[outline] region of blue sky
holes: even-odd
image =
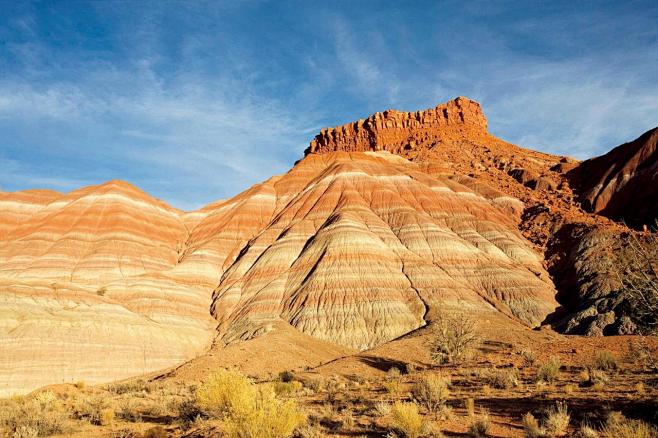
[[[345,123],[385,109],[415,110],[431,107],[461,94],[482,102],[493,134],[527,147],[586,159],[636,137],[658,124],[658,3],[654,1],[430,1],[212,1],[67,1],[27,2],[0,0],[0,189],[8,191],[39,187],[65,191],[119,177],[186,210],[231,195],[292,166],[319,128]]]

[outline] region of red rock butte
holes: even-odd
[[[379,151],[384,150],[394,153],[400,153],[406,148],[413,148],[415,142],[435,137],[450,139],[487,134],[487,121],[479,103],[465,97],[458,97],[453,100],[424,111],[406,112],[391,110],[375,113],[366,119],[329,129],[325,128],[314,138],[306,150],[306,154],[340,151],[352,152],[363,151]]]

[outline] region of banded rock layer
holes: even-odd
[[[529,326],[537,326],[556,306],[553,286],[541,265],[541,261],[516,229],[514,221],[483,195],[450,178],[431,177],[406,160],[388,153],[337,153],[309,155],[284,176],[268,183],[271,202],[278,206],[272,221],[242,250],[238,258],[225,273],[214,295],[212,311],[220,324],[220,332],[226,343],[266,331],[280,318],[312,336],[360,349],[369,348],[395,338],[424,325],[438,311],[457,308],[477,313],[498,312]]]
[[[179,364],[205,351],[214,340],[227,343],[248,339],[278,327],[291,327],[322,340],[359,349],[374,347],[430,323],[440,311],[457,310],[534,327],[556,308],[555,290],[540,257],[516,227],[525,207],[518,197],[550,187],[549,183],[532,190],[511,175],[519,165],[532,171],[531,178],[553,178],[546,172],[561,158],[517,148],[488,134],[479,104],[462,97],[430,110],[414,113],[389,111],[350,125],[322,132],[312,143],[305,158],[284,175],[271,178],[230,199],[213,203],[195,212],[181,212],[126,183],[115,181],[65,194],[48,191],[0,193],[0,395],[23,392],[45,384],[82,380],[92,383],[114,380]],[[491,184],[489,174],[502,176],[504,184]]]

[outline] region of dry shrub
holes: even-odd
[[[424,429],[423,436],[429,438],[444,438],[444,435],[441,430],[439,426],[434,422],[426,422],[424,426]]]
[[[321,427],[317,424],[308,424],[297,429],[297,435],[301,438],[321,438],[326,436],[323,431]]]
[[[417,364],[413,363],[409,362],[411,363],[407,363],[403,366],[405,367],[406,374],[412,374],[416,373],[419,369],[419,367]]]
[[[591,368],[598,370],[609,372],[618,371],[619,367],[616,357],[612,353],[608,351],[598,351],[595,355],[592,364]]]
[[[196,421],[201,418],[202,413],[197,404],[195,399],[191,397],[187,397],[182,399],[174,408],[175,413],[176,417],[180,420],[185,424],[191,423]]]
[[[155,426],[145,431],[143,435],[141,435],[141,438],[169,438],[170,436],[165,429],[161,426]]]
[[[341,419],[342,427],[347,430],[351,430],[355,425],[355,421],[352,412],[346,410],[342,412]]]
[[[282,382],[292,382],[294,379],[294,374],[290,371],[286,370],[279,373],[279,380]]]
[[[447,401],[450,394],[449,386],[450,384],[450,378],[437,374],[421,375],[415,383],[413,389],[413,394],[415,399],[430,412],[437,412]]]
[[[520,354],[523,360],[523,365],[526,366],[531,366],[535,364],[537,360],[537,357],[535,352],[531,350],[527,349],[525,349],[520,352]]]
[[[254,410],[257,397],[257,389],[246,377],[236,370],[230,370],[222,369],[213,374],[197,389],[196,396],[197,404],[201,411],[210,417],[221,419],[229,415],[234,416],[243,415]]]
[[[567,432],[570,419],[566,404],[561,402],[557,402],[555,407],[548,410],[547,414],[541,425],[535,417],[529,412],[524,415],[522,422],[525,435],[528,438],[559,437],[565,436]]]
[[[610,380],[606,373],[600,370],[589,368],[587,368],[580,373],[580,378],[581,380],[580,385],[586,387],[592,387],[596,390],[602,389]]]
[[[553,437],[561,437],[566,435],[570,419],[566,403],[561,402],[557,402],[555,407],[549,410],[547,418],[545,420],[544,427],[546,431],[546,436]]]
[[[577,436],[579,438],[597,438],[599,437],[599,433],[593,428],[588,424],[584,423],[580,426]]]
[[[336,419],[338,415],[338,413],[334,405],[330,403],[325,403],[319,407],[319,416],[326,421],[332,421]]]
[[[75,399],[71,410],[74,418],[87,421],[92,424],[97,425],[109,425],[114,419],[115,412],[109,398],[102,396],[87,396]]]
[[[281,382],[276,382],[272,385],[273,389],[277,396],[289,396],[296,393],[301,390],[302,386],[301,382],[294,381],[290,382],[286,382],[280,381]]]
[[[467,414],[469,417],[473,417],[475,414],[475,403],[473,398],[467,398],[464,403]]]
[[[387,377],[389,378],[396,379],[400,378],[401,374],[401,372],[399,368],[394,366],[390,368],[389,368],[387,372]]]
[[[393,380],[388,380],[383,383],[383,386],[387,392],[393,395],[400,393],[402,389],[402,387],[401,383],[399,379],[391,379]]]
[[[568,384],[564,386],[564,390],[565,394],[570,395],[576,390],[576,385],[572,384]]]
[[[444,314],[438,317],[434,325],[436,329],[434,341],[431,347],[431,356],[435,362],[440,364],[447,363],[453,363],[469,356],[473,349],[479,342],[479,337],[477,333],[477,325],[475,319],[463,314],[448,315]]]
[[[290,437],[297,428],[305,424],[306,416],[299,408],[296,402],[292,400],[280,400],[270,388],[266,387],[259,390],[253,410],[236,415],[229,415],[224,420],[224,424],[228,437],[241,438],[281,438]]]
[[[658,429],[649,424],[639,420],[628,419],[619,413],[613,413],[609,416],[603,431],[603,435],[610,438],[650,438],[658,436]]]
[[[390,415],[392,409],[391,404],[385,401],[379,401],[374,404],[373,409],[374,413],[378,416],[383,417]]]
[[[536,381],[543,381],[547,383],[554,383],[557,379],[561,367],[561,363],[559,357],[551,357],[548,361],[544,363],[538,368],[536,377]]]
[[[6,431],[13,437],[25,437],[48,436],[56,434],[62,434],[70,431],[70,420],[69,416],[60,402],[52,391],[44,391],[33,397],[0,400],[0,430]]]
[[[488,413],[483,413],[477,416],[473,416],[468,430],[468,435],[475,438],[479,438],[486,437],[490,424],[490,419]]]
[[[523,416],[522,423],[525,435],[526,438],[540,438],[544,437],[545,433],[544,429],[540,425],[537,419],[529,412]]]
[[[291,436],[296,428],[305,423],[306,417],[293,400],[282,400],[277,397],[273,389],[268,386],[258,388],[243,375],[236,370],[220,370],[214,374],[203,384],[198,389],[196,394],[198,407],[206,414],[222,420],[228,436],[238,438],[281,438]]]
[[[485,381],[492,387],[500,389],[508,389],[519,385],[519,374],[517,369],[513,368],[506,369],[495,369],[487,370],[482,376]]]
[[[140,422],[142,419],[142,414],[140,410],[140,403],[136,399],[130,398],[126,398],[119,401],[118,404],[117,416],[122,419],[126,421],[135,422]]]
[[[337,401],[338,397],[341,393],[346,387],[345,383],[338,378],[334,377],[326,382],[325,387],[326,391],[327,401],[331,403],[335,403]]]
[[[416,438],[422,435],[424,431],[424,421],[419,413],[418,406],[414,403],[406,403],[396,402],[392,409],[393,421],[393,426],[398,433],[407,438]]]
[[[136,380],[122,383],[117,383],[107,386],[108,391],[115,394],[119,395],[129,393],[150,393],[152,390],[152,385],[145,381],[140,379]]]
[[[643,395],[645,392],[645,387],[644,383],[640,382],[639,382],[635,384],[634,387],[635,392],[639,395]]]
[[[654,373],[658,373],[658,359],[656,359],[655,353],[647,341],[647,336],[640,335],[638,340],[631,342],[627,356],[629,361],[642,366],[644,370]]]
[[[324,382],[322,378],[318,377],[319,378],[312,378],[306,379],[303,383],[304,386],[314,392],[319,392],[324,386]]]

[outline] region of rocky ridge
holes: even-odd
[[[602,156],[590,159],[570,171],[568,175],[581,194],[581,201],[584,209],[617,220],[622,220],[630,226],[639,227],[653,227],[658,216],[658,183],[658,128],[654,128],[633,141],[619,146]]]
[[[428,110],[416,112],[386,111],[357,122],[322,131],[311,143],[304,158],[285,175],[275,176],[228,200],[216,202],[194,212],[181,212],[124,182],[114,181],[64,194],[42,190],[0,194],[0,383],[0,394],[22,392],[47,383],[84,380],[90,383],[114,380],[175,365],[205,352],[210,346],[231,345],[276,330],[303,334],[348,350],[372,348],[429,325],[443,311],[471,312],[481,320],[523,329],[549,322],[570,333],[603,334],[627,332],[630,326],[619,304],[593,285],[603,284],[610,265],[597,263],[601,237],[621,235],[628,228],[580,208],[581,189],[570,176],[580,165],[576,160],[524,149],[488,134],[487,121],[478,103],[462,97]]]

